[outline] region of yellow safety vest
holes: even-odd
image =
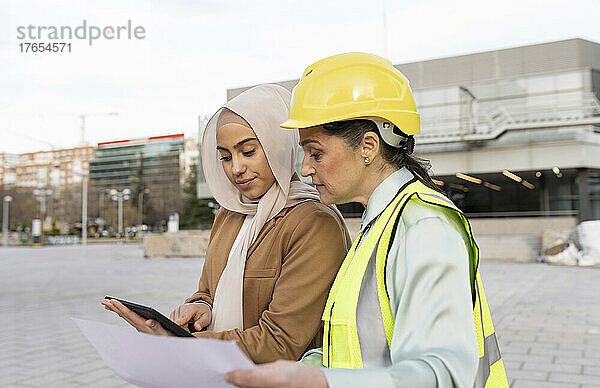
[[[469,239],[470,272],[471,286],[474,307],[473,311],[479,351],[479,367],[474,387],[508,387],[508,383],[478,269],[479,252],[466,217],[450,200],[438,192],[427,187],[418,180],[413,180],[404,186],[375,222],[357,250],[361,237],[360,233],[353,243],[337,275],[329,294],[322,318],[324,322],[323,353],[323,365],[327,367],[342,368],[363,368],[356,319],[356,313],[362,280],[369,261],[376,260],[376,274],[379,302],[388,344],[391,348],[394,320],[385,282],[385,270],[388,253],[403,209],[408,200],[415,196],[423,202],[454,210],[461,220]]]

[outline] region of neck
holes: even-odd
[[[373,171],[366,172],[364,181],[364,185],[361,185],[364,189],[361,195],[359,196],[358,201],[366,208],[369,199],[376,188],[386,179],[393,173],[398,170],[390,165],[386,164],[383,168],[374,166],[369,166],[368,169],[373,169]]]

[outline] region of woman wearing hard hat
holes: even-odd
[[[301,386],[455,387],[508,387],[507,380],[478,270],[478,250],[465,215],[440,192],[428,174],[428,165],[411,155],[414,147],[414,135],[420,132],[419,117],[407,79],[386,60],[378,56],[361,53],[347,53],[326,58],[308,67],[293,92],[289,119],[282,124],[282,128],[299,128],[301,144],[305,152],[301,173],[310,176],[324,203],[361,202],[365,207],[360,232],[347,255],[330,291],[323,315],[324,330],[323,347],[305,353],[303,364],[280,361],[250,370],[238,370],[226,374],[226,381],[239,386],[259,387]]]

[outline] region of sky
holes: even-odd
[[[225,1],[92,0],[58,1],[0,0],[0,152],[19,153],[73,147],[82,144],[81,116],[85,114],[84,143],[94,145],[99,142],[178,133],[197,136],[199,117],[209,116],[226,102],[226,89],[298,78],[308,65],[326,56],[349,51],[363,51],[385,56],[396,64],[580,37],[600,43],[600,0],[495,1],[449,0],[393,1],[389,0],[299,1],[278,0]],[[80,27],[85,19],[87,26],[112,27],[131,25],[144,27],[143,39],[97,39],[90,44],[85,40],[19,38],[18,28],[30,26]],[[71,42],[71,52],[21,52],[20,43]]]

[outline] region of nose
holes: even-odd
[[[300,171],[301,175],[301,176],[306,177],[313,175],[315,172],[314,167],[311,165],[309,156],[305,154],[302,163]]]
[[[242,159],[234,156],[232,156],[232,167],[231,165],[232,173],[233,175],[238,176],[242,175],[245,171],[246,170],[246,166]]]

